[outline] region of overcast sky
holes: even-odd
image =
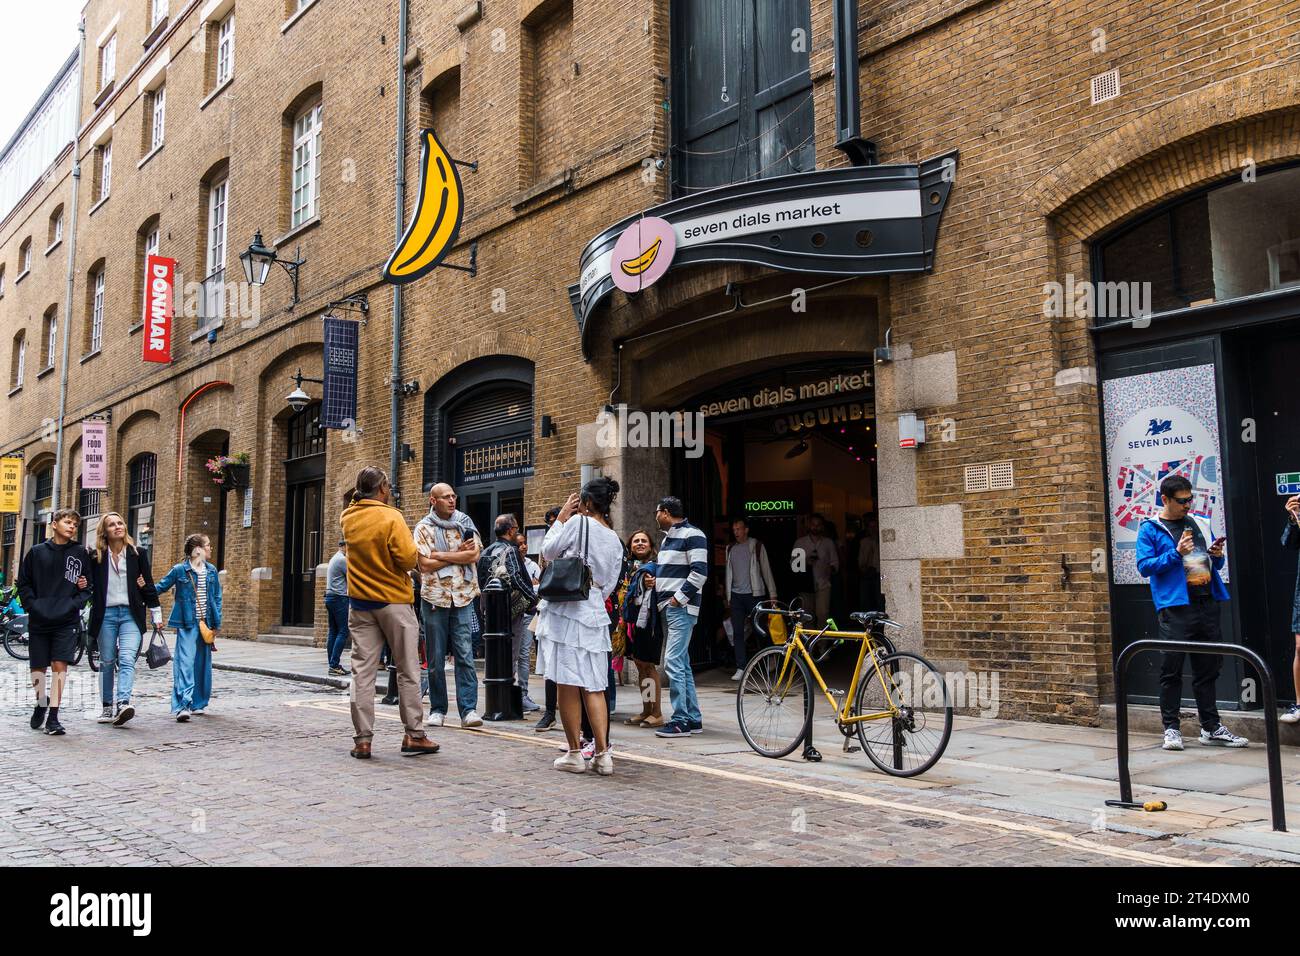
[[[8,141],[65,60],[77,47],[79,37],[77,29],[84,0],[1,0],[0,5],[0,89],[5,92],[0,98],[0,148]]]

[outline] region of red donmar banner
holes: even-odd
[[[171,361],[171,337],[174,306],[174,284],[176,263],[174,259],[149,254],[146,264],[146,291],[143,320],[145,327],[143,350],[143,361],[167,363]]]

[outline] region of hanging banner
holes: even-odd
[[[1106,440],[1108,451],[1108,498],[1112,540],[1111,569],[1114,584],[1147,584],[1136,568],[1136,541],[1141,522],[1155,517],[1164,506],[1159,494],[1159,484],[1168,475],[1180,475],[1191,483],[1194,500],[1191,513],[1210,528],[1210,539],[1226,535],[1225,490],[1223,486],[1214,365],[1208,364],[1112,379],[1103,383]],[[1228,579],[1227,565],[1220,571],[1225,583]]]
[[[23,459],[15,457],[0,458],[0,513],[19,513],[21,509],[21,496]]]
[[[356,394],[358,359],[359,325],[357,321],[328,316],[324,320],[324,378],[321,426],[326,428],[354,429],[356,425]]]
[[[171,359],[171,339],[174,310],[174,287],[176,260],[151,254],[146,260],[146,292],[144,310],[143,360],[147,362],[169,363]]]
[[[107,421],[89,420],[82,423],[82,488],[86,490],[107,490]]]

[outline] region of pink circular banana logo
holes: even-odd
[[[672,225],[660,217],[643,217],[629,226],[618,239],[612,253],[611,272],[616,287],[628,294],[646,289],[664,275],[672,263],[676,246],[676,237]]]

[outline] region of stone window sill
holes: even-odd
[[[111,94],[115,86],[115,80],[110,80],[96,95],[93,101],[93,105],[97,108],[101,106],[108,98]]]
[[[15,285],[19,283],[30,274],[31,269],[26,269],[17,276],[14,281]]]
[[[141,159],[137,165],[137,169],[141,169],[156,155],[164,148],[165,143],[161,143],[152,149]]]
[[[7,393],[7,397],[11,398],[18,393],[22,391],[23,386],[19,385],[12,389]]]
[[[53,243],[45,250],[44,255],[48,256],[58,248],[62,244],[62,240],[60,239]]]
[[[316,215],[288,231],[274,241],[274,246],[277,248],[289,241],[297,238],[306,232],[320,224],[321,220],[319,215]]]
[[[37,379],[39,380],[44,377],[53,372],[55,367],[53,365],[49,365],[37,373]]]
[[[282,24],[280,31],[283,35],[287,31],[310,10],[316,5],[317,0],[310,0],[306,4]]]
[[[218,330],[224,327],[224,320],[219,320],[205,325],[190,335],[188,340],[193,343],[206,337],[210,332]]]
[[[234,80],[233,74],[223,82],[214,88],[199,104],[199,110],[203,110],[232,84]]]
[[[142,43],[142,47],[147,51],[153,44],[167,29],[169,22],[169,16],[164,16],[145,38]]]
[[[144,326],[143,320],[142,321],[132,326],[128,329],[128,335],[132,335],[142,330]]]
[[[87,216],[93,216],[97,210],[99,210],[111,197],[110,195],[106,195],[93,204],[88,211]]]
[[[84,355],[80,358],[79,362],[83,364],[92,359],[100,355],[103,349],[95,349],[95,350]]]

